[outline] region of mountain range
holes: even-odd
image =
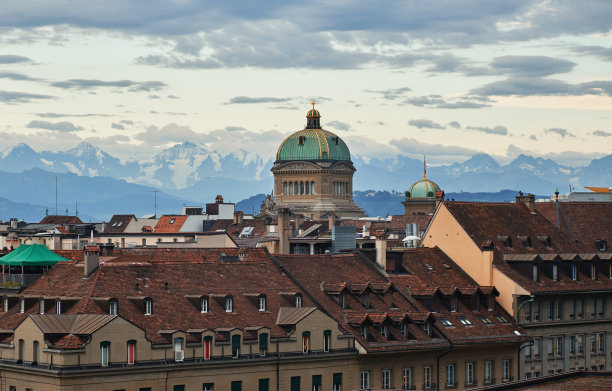
[[[226,155],[191,142],[177,144],[147,159],[122,161],[85,141],[74,148],[63,151],[36,151],[24,143],[11,146],[0,155],[0,180],[11,185],[0,190],[0,196],[12,201],[23,202],[55,208],[55,175],[59,177],[62,211],[67,207],[73,211],[76,203],[90,215],[104,218],[129,207],[136,207],[130,213],[153,213],[153,192],[157,191],[159,211],[166,207],[177,208],[172,212],[177,214],[184,203],[200,205],[212,201],[217,194],[223,195],[226,201],[236,202],[256,194],[269,193],[273,186],[271,171],[273,161],[255,153],[241,149]],[[612,187],[612,154],[592,161],[585,167],[568,167],[549,159],[520,155],[508,164],[502,165],[486,154],[477,154],[463,162],[427,167],[427,178],[434,181],[446,192],[497,192],[503,189],[514,189],[532,193],[551,195],[558,187],[563,194],[570,184],[580,192],[583,186]],[[423,162],[406,156],[383,159],[352,156],[357,171],[354,177],[354,190],[395,191],[402,193],[423,176]],[[8,217],[0,210],[0,218]]]

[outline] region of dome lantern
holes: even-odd
[[[311,102],[311,103],[313,107],[312,109],[308,111],[306,116],[307,120],[307,123],[305,129],[321,129],[320,122],[320,113],[314,108],[315,106],[315,101]]]

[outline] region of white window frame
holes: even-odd
[[[260,296],[258,300],[258,305],[259,303],[258,310],[261,312],[267,311],[266,298],[265,296]]]
[[[215,386],[211,386],[208,384],[204,385],[203,386],[203,391],[213,391],[213,387]]]
[[[361,390],[366,390],[370,388],[369,375],[369,371],[361,371],[360,376],[360,384]]]
[[[231,313],[232,311],[233,313],[233,297],[229,296],[230,297],[226,297],[225,302],[225,312]]]
[[[115,301],[110,301],[109,304],[109,315],[117,315],[118,313],[118,303]]]
[[[208,306],[209,308],[209,302],[208,297],[203,297],[200,302],[201,308],[201,313],[208,313],[209,311]]]
[[[151,299],[146,299],[145,302],[145,310],[144,315],[152,315],[152,304],[153,304]]]
[[[20,300],[20,307],[19,311],[20,313],[24,313],[25,311],[25,300],[26,299],[22,298]]]
[[[558,281],[558,265],[554,264],[552,266],[552,280],[554,281]]]
[[[297,308],[301,308],[302,306],[302,295],[298,294],[296,294],[295,297],[295,307]]]
[[[4,309],[4,312],[8,312],[9,308],[9,300],[6,296],[4,299],[3,305]]]
[[[509,359],[504,359],[502,363],[503,374],[502,381],[510,381],[511,375],[511,360]]]
[[[427,389],[431,389],[432,385],[431,379],[432,375],[432,367],[430,366],[424,366],[423,369],[423,380],[424,388]]]
[[[386,338],[388,337],[388,326],[385,324],[381,324],[379,330],[382,335]]]
[[[485,360],[484,365],[484,383],[490,383],[492,382],[492,378],[493,362],[490,360]]]
[[[45,304],[44,300],[40,300],[39,303],[39,312],[40,314],[44,314],[45,312]]]
[[[403,368],[403,377],[402,379],[403,389],[410,389],[412,385],[412,369],[413,368],[409,367],[407,368]]]
[[[578,278],[578,266],[576,264],[572,264],[571,271],[571,276],[572,280],[576,281]]]
[[[454,386],[455,382],[455,364],[447,364],[446,370],[447,374],[446,379],[446,386],[449,387]]]
[[[323,339],[323,351],[325,352],[329,352],[330,348],[331,336],[330,334],[325,334],[324,332]]]
[[[58,314],[58,315],[62,313],[62,308],[61,301],[57,301],[56,304],[56,314]]]
[[[110,344],[101,344],[100,347],[100,354],[101,366],[108,366],[109,362]]]
[[[472,362],[466,362],[466,374],[465,381],[466,385],[473,385],[474,381],[474,363]]]
[[[400,333],[405,337],[407,337],[407,325],[405,323],[401,323],[400,326]]]
[[[591,279],[594,280],[597,278],[597,265],[595,264],[591,264]]]
[[[391,389],[391,370],[389,369],[383,369],[382,372],[382,377],[381,381],[382,385],[382,389]]]

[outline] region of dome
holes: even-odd
[[[439,186],[436,183],[425,178],[423,178],[412,185],[408,191],[407,198],[433,198],[437,191],[441,190]]]
[[[320,126],[320,115],[318,110],[314,109],[314,101],[313,108],[307,112],[307,124],[305,129],[295,132],[285,139],[279,147],[276,156],[276,161],[317,160],[344,161],[350,161],[350,151],[342,139],[333,133],[323,129]]]

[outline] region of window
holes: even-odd
[[[571,268],[571,276],[572,280],[578,280],[578,266],[574,264],[573,264]]]
[[[577,355],[583,355],[584,353],[584,339],[583,335],[580,335],[576,336],[576,351]]]
[[[320,375],[313,375],[312,378],[312,391],[321,391],[322,379],[321,381],[322,376]]]
[[[446,385],[449,386],[454,386],[455,382],[455,365],[453,364],[448,364],[446,368],[447,375],[446,378]]]
[[[524,321],[528,322],[531,321],[531,302],[526,301],[524,307]]]
[[[556,303],[556,320],[562,320],[563,318],[563,303],[561,300],[557,300]]]
[[[331,330],[326,330],[324,331],[323,340],[323,351],[325,352],[329,352],[330,348],[331,334]]]
[[[388,326],[385,324],[381,324],[379,328],[380,333],[386,338],[388,337]]]
[[[575,355],[576,353],[576,337],[574,336],[570,336],[570,347],[569,345],[570,351],[570,355]]]
[[[412,388],[412,368],[403,368],[402,387],[402,389],[406,390]]]
[[[563,338],[562,336],[559,336],[555,337],[555,355],[558,356],[562,356],[563,354]]]
[[[449,319],[443,318],[438,319],[440,320],[441,324],[445,326],[446,327],[450,327],[454,325],[448,320]]]
[[[596,316],[595,299],[596,298],[590,298],[589,301],[590,317],[593,318]]]
[[[117,315],[118,311],[118,305],[117,301],[113,300],[112,300],[110,301],[109,302],[109,314],[112,315]]]
[[[465,380],[466,385],[473,385],[474,383],[474,363],[472,362],[467,362],[465,367],[466,371]]]
[[[485,324],[488,325],[492,325],[492,322],[488,317],[484,316],[480,316],[481,321]]]
[[[145,299],[145,311],[144,315],[152,315],[152,303],[153,305],[152,299]]]
[[[576,302],[576,314],[578,319],[582,319],[584,316],[584,309],[583,300],[581,299],[577,299]]]
[[[603,297],[597,297],[596,300],[596,308],[597,314],[599,317],[603,317],[604,315],[604,301]]]
[[[467,326],[471,326],[472,324],[470,320],[464,317],[458,317],[459,321],[460,319],[461,324]]]
[[[458,298],[456,297],[452,297],[450,300],[450,311],[453,312],[457,312],[458,308]]]
[[[262,312],[267,310],[266,301],[266,296],[262,295],[263,296],[259,296],[258,305],[259,303],[258,307],[259,311],[263,311]]]
[[[604,353],[605,343],[605,334],[601,333],[596,335],[597,339],[597,346],[596,346],[598,354],[599,353]]]
[[[302,295],[300,294],[296,294],[295,297],[295,307],[297,308],[301,308],[302,306]]]
[[[405,323],[401,323],[400,326],[400,332],[405,338],[407,335],[407,325]]]
[[[591,354],[596,353],[597,351],[596,339],[596,335],[594,334],[592,335],[590,335],[590,350]]]
[[[203,386],[203,391],[214,391],[214,383],[204,383]]]
[[[531,360],[531,345],[526,345],[524,351],[524,355],[526,360]]]
[[[548,303],[548,320],[551,321],[554,319],[554,301],[552,300],[551,299]]]
[[[233,299],[231,296],[227,296],[225,300],[225,312],[233,312]]]
[[[361,336],[365,339],[367,340],[367,327],[365,325],[361,325],[360,332]]]
[[[109,364],[109,360],[110,342],[106,341],[100,343],[100,356],[101,366],[108,366]]]
[[[591,267],[591,279],[593,280],[597,279],[597,266],[596,264],[592,264]]]
[[[32,365],[37,365],[39,360],[39,342],[37,341],[33,341],[32,350]]]
[[[302,333],[303,349],[303,353],[309,353],[310,349],[310,333],[309,331],[305,331]]]
[[[346,293],[341,293],[339,297],[339,303],[342,308],[345,309],[347,308],[347,298]]]
[[[129,340],[127,343],[127,364],[134,364],[135,360],[136,342],[135,340]]]
[[[261,333],[259,336],[259,346],[260,356],[266,356],[268,352],[268,334],[266,333]]]
[[[4,312],[8,312],[9,308],[9,300],[6,296],[4,299],[3,305],[4,309]]]
[[[574,300],[569,300],[568,305],[568,315],[570,319],[575,319],[575,304]]]
[[[533,344],[533,357],[534,359],[538,359],[540,355],[540,340],[538,339],[534,339]]]
[[[370,298],[368,293],[362,293],[361,296],[361,303],[365,308],[369,308],[370,306]]]
[[[485,360],[484,365],[484,383],[490,383],[492,382],[493,362],[490,360]]]
[[[512,376],[511,375],[511,370],[512,372],[511,365],[511,361],[510,359],[506,359],[504,360],[503,361],[503,381],[510,381]]]
[[[26,312],[25,311],[25,300],[26,299],[22,298],[20,300],[20,308],[19,312],[22,313]]]
[[[201,303],[201,313],[208,313],[209,311],[209,301],[208,297],[202,297],[201,300],[200,305]]]
[[[370,388],[369,375],[369,371],[361,371],[360,378],[360,388],[361,390],[365,390]]]
[[[300,380],[301,380],[300,376],[293,376],[295,377],[291,377],[290,383],[290,387],[291,391],[300,391]]]
[[[430,389],[432,386],[431,378],[432,376],[432,367],[430,366],[424,366],[424,374],[423,379],[424,383],[423,388],[428,389]]]
[[[383,369],[382,372],[382,388],[385,389],[390,389],[391,387],[391,370],[389,369]]]
[[[44,314],[45,313],[45,309],[44,300],[40,300],[39,303],[39,312],[40,314]]]
[[[333,376],[333,386],[332,390],[335,391],[341,391],[342,381],[342,373],[334,373]]]
[[[536,265],[532,265],[532,281],[537,282],[538,280],[538,266]]]
[[[424,331],[427,335],[431,335],[431,328],[429,323],[424,323],[422,327]]]
[[[557,264],[553,264],[552,267],[552,280],[554,281],[558,281],[558,266]]]
[[[242,391],[242,381],[231,381],[230,388],[231,391]]]
[[[173,224],[175,222],[175,218],[171,218],[173,219],[170,219],[169,224]]]
[[[532,303],[532,307],[533,315],[532,314],[533,321],[539,321],[540,317],[540,305],[539,301],[535,301]]]
[[[239,358],[240,356],[241,340],[241,336],[237,334],[236,334],[231,337],[232,350],[232,357],[235,358]]]
[[[207,360],[211,358],[212,344],[212,340],[213,340],[212,336],[206,336],[204,337],[203,348],[203,357],[206,361]]]
[[[509,323],[509,321],[505,317],[501,315],[497,315],[496,318],[500,323]]]
[[[311,194],[315,194],[315,182],[313,181],[311,181]]]
[[[264,379],[259,379],[258,384],[258,390],[261,391],[269,391],[269,382],[270,382],[268,378]]]

